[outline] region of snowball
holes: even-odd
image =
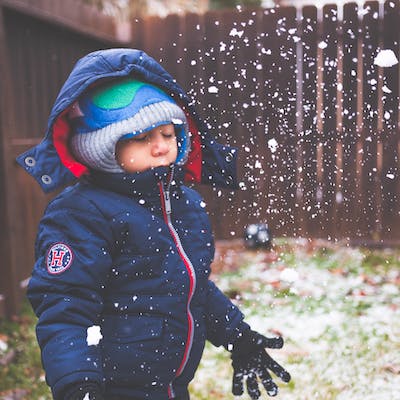
[[[218,93],[219,89],[215,86],[211,86],[208,88],[208,92],[211,93]]]
[[[101,333],[100,326],[99,326],[94,325],[88,328],[87,329],[87,342],[88,346],[97,345],[98,345],[100,341],[103,337]]]
[[[390,67],[395,65],[399,62],[395,54],[392,50],[388,49],[384,50],[381,50],[375,58],[374,60],[374,64],[379,66],[382,67]]]

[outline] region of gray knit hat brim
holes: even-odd
[[[138,135],[154,128],[158,126],[166,124],[183,125],[182,131],[185,136],[184,140],[185,146],[177,150],[183,153],[178,155],[179,160],[178,164],[182,165],[186,162],[190,149],[190,141],[187,123],[185,115],[182,109],[174,103],[167,101],[161,101],[143,107],[132,117],[109,125],[95,131],[87,133],[73,135],[70,143],[72,151],[78,160],[90,168],[112,173],[124,172],[117,162],[115,153],[116,143],[124,136],[128,134]]]

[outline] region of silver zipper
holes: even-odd
[[[185,350],[184,358],[179,368],[176,373],[176,377],[180,376],[186,365],[192,348],[194,332],[194,320],[190,310],[190,304],[196,288],[196,277],[194,268],[189,258],[186,254],[184,250],[179,237],[171,221],[171,212],[172,212],[169,188],[173,175],[173,168],[171,168],[171,174],[165,189],[162,182],[160,182],[160,190],[163,197],[163,206],[165,212],[166,222],[169,228],[171,234],[177,247],[178,252],[184,263],[188,271],[191,285],[191,290],[189,290],[189,296],[187,302],[187,308],[189,336],[187,346]],[[174,394],[172,382],[169,385],[169,396]]]

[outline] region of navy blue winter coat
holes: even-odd
[[[125,396],[140,399],[163,400],[187,395],[187,387],[197,369],[206,340],[226,347],[246,326],[241,313],[209,279],[210,267],[214,254],[213,237],[202,199],[197,192],[183,184],[187,180],[234,188],[236,184],[235,168],[236,156],[234,149],[217,144],[208,133],[183,91],[157,62],[141,51],[130,49],[110,49],[89,54],[78,62],[61,90],[51,113],[45,138],[39,145],[18,157],[18,161],[40,184],[45,191],[51,191],[80,177],[80,181],[66,189],[49,204],[39,226],[36,244],[36,261],[27,294],[38,317],[37,335],[47,379],[56,400],[69,385],[87,381],[97,382],[104,388],[106,395]],[[80,94],[97,81],[129,74],[159,86],[176,100],[186,112],[192,136],[192,150],[186,165],[178,168],[162,167],[135,174],[112,174],[90,171],[74,159],[68,148],[69,127],[65,114]],[[88,345],[87,328],[100,325],[102,337],[98,345]]]

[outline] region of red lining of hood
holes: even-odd
[[[67,114],[70,109],[65,109],[55,121],[53,127],[53,132],[52,136],[53,140],[53,144],[63,165],[77,178],[89,173],[89,169],[84,165],[76,160],[69,148],[68,142],[70,134],[70,127],[67,121]],[[188,158],[188,160],[184,166],[185,176],[185,181],[190,182],[200,183],[201,179],[202,161],[201,142],[200,134],[196,125],[189,113],[184,110],[188,123],[189,132],[191,133],[191,149]]]
[[[78,178],[85,174],[88,174],[89,170],[86,166],[76,160],[69,148],[68,142],[70,134],[70,127],[67,121],[66,113],[70,110],[66,109],[59,116],[54,122],[52,136],[53,140],[53,144],[63,165],[77,178]]]
[[[191,182],[200,183],[201,181],[202,162],[201,141],[200,134],[197,127],[189,113],[184,110],[188,123],[188,128],[191,135],[191,149],[189,154],[188,159],[184,167],[185,173],[184,181]]]

